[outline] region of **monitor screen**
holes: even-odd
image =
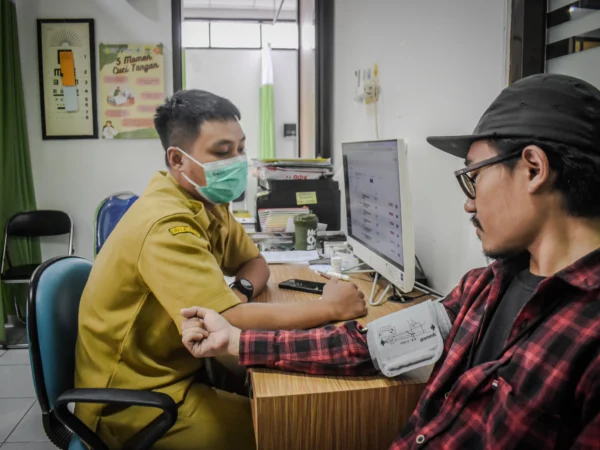
[[[398,152],[398,141],[383,141],[343,144],[343,163],[344,167],[347,214],[347,229],[350,236],[392,264],[402,269],[404,268],[404,258],[402,232],[401,207]]]

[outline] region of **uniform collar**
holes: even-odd
[[[600,248],[591,252],[549,278],[558,278],[579,289],[586,291],[591,291],[600,289]],[[529,267],[529,263],[530,257],[528,251],[514,257],[501,261],[495,262],[492,266],[495,277],[501,273],[504,275],[513,276],[517,273]]]
[[[181,187],[175,178],[169,173],[165,171],[158,171],[152,178],[147,188],[147,192],[161,191],[167,195],[174,197],[184,203],[186,207],[194,213],[194,217],[203,229],[207,230],[212,222],[216,218],[214,214],[209,211],[202,202],[193,198],[191,194]],[[215,209],[219,209],[218,205]]]

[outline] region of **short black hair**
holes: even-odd
[[[228,100],[209,92],[195,89],[178,91],[165,101],[165,103],[157,108],[154,118],[154,124],[165,152],[165,163],[169,166],[168,157],[166,152],[169,147],[174,146],[186,149],[198,138],[201,126],[204,122],[216,120],[220,121],[241,120],[240,110]]]
[[[600,147],[595,154],[589,151],[585,152],[566,144],[547,140],[539,140],[523,138],[504,138],[490,140],[491,145],[500,155],[512,153],[525,148],[529,145],[536,145],[546,153],[550,167],[556,177],[552,187],[559,191],[562,196],[565,209],[570,216],[589,218],[600,218],[600,198],[598,194],[600,190]],[[503,164],[512,169],[516,166],[518,159],[510,159]]]

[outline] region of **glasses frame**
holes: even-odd
[[[521,156],[523,151],[521,148],[520,150],[490,158],[475,164],[470,165],[462,169],[455,171],[454,174],[460,186],[464,193],[469,199],[474,200],[476,196],[476,186],[475,181],[468,175],[475,170],[490,166]],[[469,187],[470,185],[472,188],[472,193]]]

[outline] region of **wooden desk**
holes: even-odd
[[[313,376],[281,372],[265,369],[252,369],[250,373],[253,391],[252,412],[258,450],[381,450],[388,449],[394,438],[401,430],[412,413],[424,388],[432,367],[426,367],[409,376],[391,379],[382,376],[368,377],[335,377]],[[315,295],[295,291],[278,289],[278,283],[293,278],[325,282],[305,266],[275,265],[271,267],[271,277],[268,289],[257,298],[256,302],[303,302],[318,301]],[[407,305],[387,302],[380,306],[369,306],[368,315],[358,321],[365,324],[375,319],[420,302],[430,297],[422,297]],[[358,274],[352,279],[368,297],[373,281],[365,274]],[[377,292],[381,293],[385,285],[381,282]]]

